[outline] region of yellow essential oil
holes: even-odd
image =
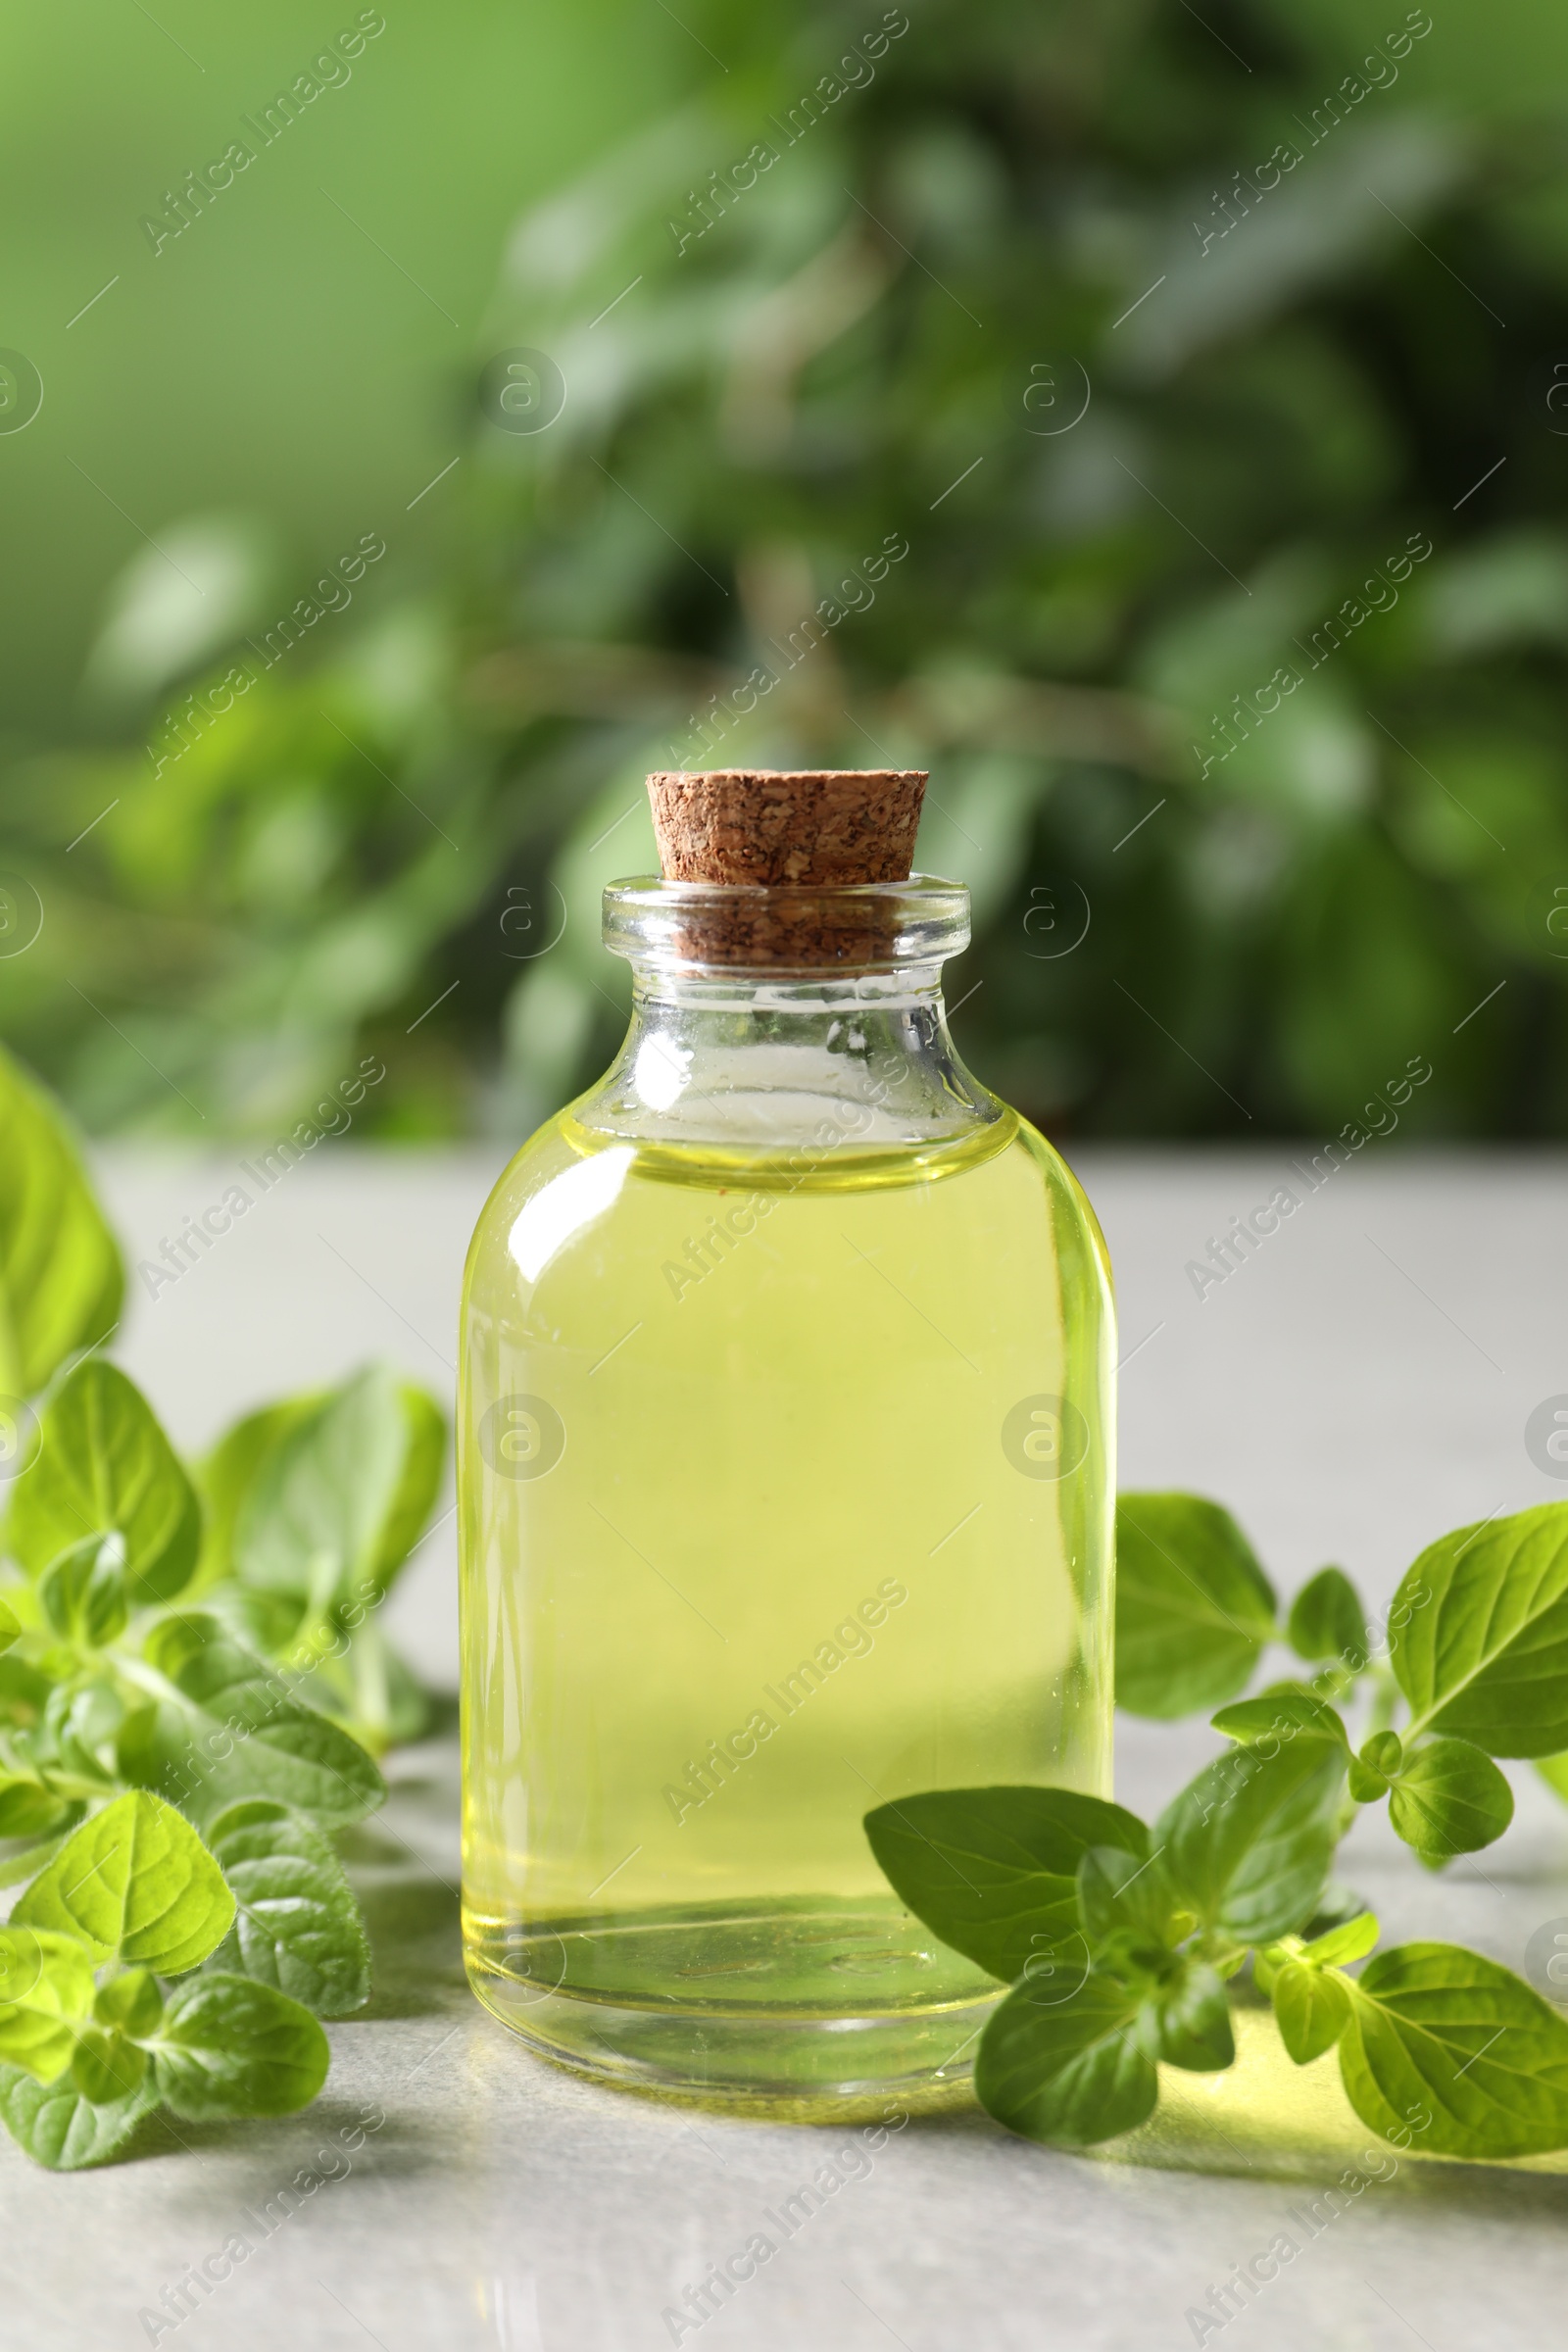
[[[967,939],[965,893],[919,879],[890,891],[888,967],[820,977],[695,968],[670,952],[664,905],[682,885],[628,885],[607,895],[611,944],[633,956],[637,1000],[627,1047],[601,1086],[535,1135],[503,1175],[476,1228],[465,1286],[462,1423],[466,1950],[478,1997],[545,2055],[618,2083],[806,2113],[863,2100],[938,2101],[963,2081],[999,1985],[904,1913],[873,1862],[861,1822],[870,1807],[924,1788],[1021,1781],[1110,1793],[1111,1339],[1108,1270],[1092,1211],[1051,1146],[957,1064],[941,1011],[939,958]]]

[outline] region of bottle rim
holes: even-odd
[[[903,881],[837,885],[741,884],[672,881],[657,876],[628,877],[607,886],[603,896],[603,938],[607,950],[640,964],[814,973],[837,966],[865,970],[938,963],[962,952],[971,937],[968,886],[919,872]]]

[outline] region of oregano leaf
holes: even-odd
[[[1146,2121],[1157,2099],[1157,2070],[1135,2036],[1142,1995],[1112,1979],[1093,1973],[1065,2000],[1025,1979],[1000,2003],[981,2036],[975,2067],[975,2089],[983,2106],[997,2121],[1028,2137],[1067,2147],[1088,2147],[1119,2134]]]
[[[212,1847],[237,1903],[233,1927],[206,1963],[210,1970],[240,1974],[270,1984],[320,2016],[339,2016],[363,2006],[370,1991],[370,1955],[359,1907],[339,1861],[325,1838],[300,1816],[270,1800],[253,1800],[229,1806],[209,1825]]]
[[[1368,1660],[1369,1644],[1365,1612],[1353,1586],[1341,1568],[1331,1566],[1320,1569],[1295,1596],[1287,1619],[1286,1638],[1298,1656],[1312,1663],[1334,1659],[1352,1673],[1362,1672]]]
[[[1454,1739],[1440,1739],[1426,1742],[1407,1758],[1390,1792],[1390,1819],[1398,1836],[1426,1856],[1443,1859],[1483,1848],[1504,1833],[1513,1816],[1514,1800],[1510,1784],[1494,1762],[1471,1742]]]
[[[941,1939],[1006,1983],[1033,1967],[1054,1968],[1065,1951],[1080,1949],[1076,1870],[1090,1846],[1119,1847],[1142,1859],[1148,1852],[1148,1831],[1136,1817],[1107,1801],[1067,1789],[1004,1786],[914,1794],[881,1806],[865,1816],[866,1833],[876,1860],[902,1899]]]
[[[196,2122],[245,2116],[289,2114],[308,2104],[319,2092],[329,2065],[329,2049],[322,2028],[308,2010],[270,1986],[242,1977],[207,1973],[185,1982],[172,1996],[151,2051],[160,2094],[177,2116]]]
[[[1349,2017],[1349,1996],[1344,1980],[1337,1974],[1297,1961],[1287,1961],[1274,1975],[1271,1991],[1274,2013],[1286,2050],[1298,2066],[1309,2063],[1337,2044]]]
[[[135,1386],[115,1366],[91,1357],[70,1373],[42,1411],[38,1458],[14,1491],[5,1533],[9,1548],[28,1572],[37,1575],[62,1553],[90,1536],[119,1532],[124,1544],[123,1571],[131,1603],[140,1606],[169,1599],[180,1591],[194,1568],[200,1537],[200,1507],[193,1488],[150,1407]]]
[[[1361,2120],[1388,2138],[1418,2132],[1424,2152],[1461,2157],[1506,2159],[1550,2152],[1568,2145],[1568,2022],[1508,1969],[1463,1948],[1444,1943],[1416,1942],[1378,1953],[1350,1985],[1351,2011],[1339,2049],[1346,2091]]]
[[[217,1862],[183,1816],[155,1795],[136,1788],[125,1792],[80,1826],[16,1904],[12,1916],[18,1924],[78,1936],[96,1964],[112,1961],[174,1976],[195,1967],[224,1936],[234,1916],[234,1901]]]
[[[40,2082],[50,2082],[70,2065],[79,2022],[90,2014],[94,1996],[92,1962],[86,1947],[73,1936],[33,1930],[14,1922],[0,1930],[0,2059],[24,2070]]]
[[[1420,1554],[1398,1588],[1390,1615],[1390,1663],[1412,1713],[1411,1734],[1425,1729],[1470,1740],[1493,1756],[1549,1757],[1568,1749],[1568,1503],[1555,1502],[1446,1535]]]
[[[1292,1931],[1309,1916],[1326,1879],[1338,1838],[1336,1799],[1346,1772],[1346,1752],[1338,1742],[1303,1735],[1271,1756],[1249,1746],[1215,1758],[1181,1791],[1155,1825],[1152,1835],[1175,1892],[1204,1927],[1252,1945]]]
[[[1211,1500],[1180,1493],[1124,1494],[1118,1500],[1115,1664],[1116,1703],[1133,1714],[1166,1720],[1220,1704],[1244,1688],[1275,1627],[1275,1594],[1245,1536],[1229,1513]]]
[[[95,2104],[82,2096],[68,2066],[50,2084],[40,2083],[21,2068],[0,2063],[0,2120],[15,2141],[39,2164],[56,2171],[76,2171],[109,2162],[124,2148],[138,2125],[158,2104],[159,2091],[150,2067],[137,2087],[127,2096],[108,2104]]]
[[[6,1052],[0,1052],[0,1394],[26,1397],[40,1391],[70,1356],[106,1339],[118,1321],[124,1290],[121,1253],[87,1178],[74,1138],[54,1099]]]

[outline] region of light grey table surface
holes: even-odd
[[[843,2132],[718,2119],[587,2085],[531,2059],[467,1995],[458,1953],[455,1757],[437,1741],[399,1758],[393,1804],[362,1840],[379,1984],[368,2014],[333,2026],[334,2070],[316,2109],[285,2122],[208,2129],[115,2169],[52,2178],[0,2138],[4,2352],[109,2352],[154,2341],[227,2352],[495,2347],[500,2352],[629,2352],[673,2340],[662,2314],[848,2136]],[[1335,1557],[1380,1601],[1423,1544],[1451,1525],[1562,1495],[1523,1446],[1531,1408],[1568,1387],[1568,1159],[1559,1153],[1409,1155],[1385,1141],[1321,1188],[1241,1272],[1200,1300],[1184,1268],[1226,1224],[1285,1181],[1286,1152],[1075,1152],[1117,1265],[1123,1332],[1122,1485],[1188,1485],[1231,1503],[1284,1591]],[[1227,2174],[1070,2158],[1013,2140],[976,2111],[909,2124],[696,2333],[718,2351],[815,2346],[1148,2352],[1196,2340],[1187,2312],[1290,2223],[1338,2174],[1329,2157],[1270,2161],[1242,2143]],[[184,1446],[198,1447],[236,1410],[381,1354],[448,1391],[463,1251],[499,1153],[370,1153],[343,1142],[296,1168],[179,1284],[135,1300],[122,1353]],[[1227,2352],[1533,2352],[1558,2337],[1568,2270],[1568,2179],[1409,2163],[1354,2199],[1222,2332]],[[1519,1767],[1520,1816],[1484,1861],[1433,1880],[1369,1820],[1353,1832],[1346,1864],[1395,1933],[1455,1936],[1519,1966],[1531,1934],[1568,1910],[1568,1814]],[[104,1154],[106,1192],[133,1262],[232,1182],[233,1156]],[[450,1518],[423,1546],[390,1611],[394,1633],[430,1681],[455,1682],[455,1561]],[[176,2327],[150,2324],[165,2289],[271,2207],[304,2168],[335,2171]],[[1121,1722],[1118,1795],[1151,1809],[1213,1740]],[[315,2162],[369,2110],[385,2119],[350,2156]]]

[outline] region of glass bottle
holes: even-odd
[[[464,1290],[460,1435],[465,1789],[464,1936],[470,1981],[483,2003],[544,2055],[618,2083],[803,2114],[940,2103],[961,2086],[999,1985],[906,1916],[871,1859],[862,1815],[916,1789],[997,1783],[1054,1784],[1110,1793],[1113,1317],[1105,1249],[1083,1193],[1049,1144],[963,1069],[947,1031],[940,966],[968,943],[967,892],[919,877],[827,887],[632,880],[605,893],[605,945],[633,965],[632,1025],[608,1075],[526,1143],[501,1178],[475,1229]],[[810,942],[811,965],[777,961],[779,941]]]

